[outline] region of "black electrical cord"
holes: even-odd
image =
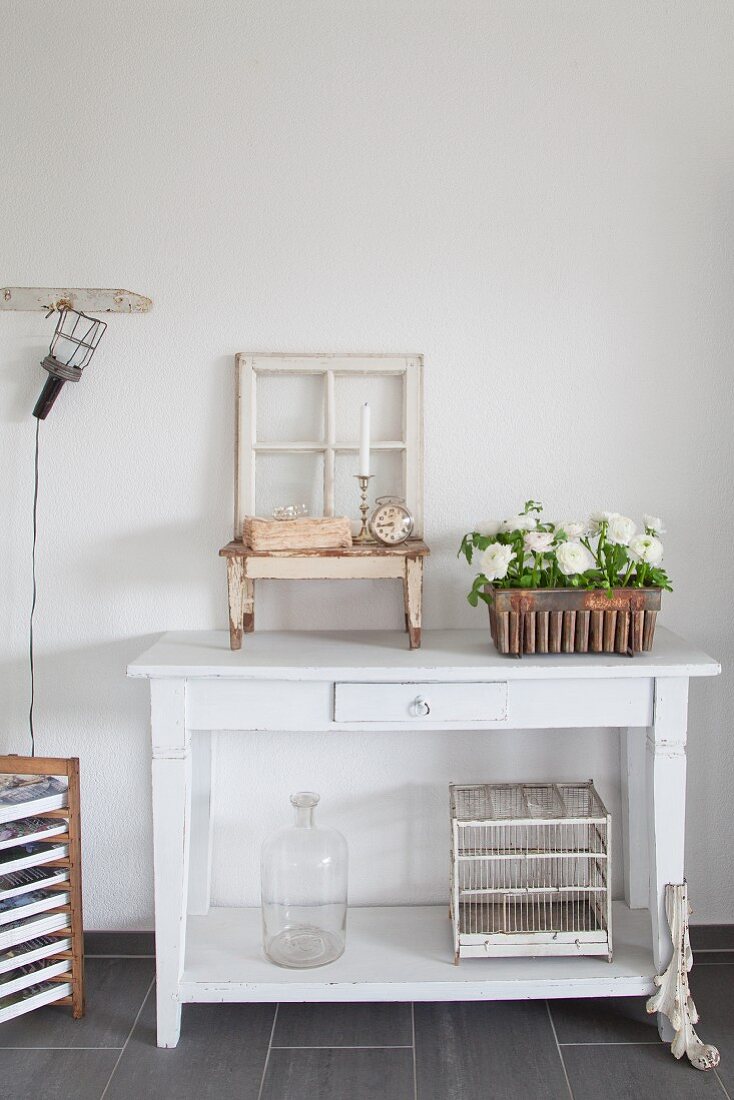
[[[30,697],[29,716],[29,727],[31,746],[31,756],[35,756],[35,739],[33,715],[34,709],[35,684],[34,675],[34,645],[33,626],[37,592],[36,579],[37,508],[39,479],[39,438],[40,418],[36,420],[34,471],[34,483],[32,521],[32,597],[29,626]]]

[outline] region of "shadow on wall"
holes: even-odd
[[[150,716],[148,683],[126,679],[127,663],[158,639],[155,634],[74,649],[41,652],[37,660],[35,726],[37,755],[80,758],[85,919],[89,927],[141,928],[152,927],[152,877],[150,787]],[[5,702],[11,692],[15,693],[14,705],[3,708],[3,725],[0,729],[0,750],[25,755],[31,751],[28,727],[28,667],[22,659],[0,664],[0,697]],[[122,822],[124,842],[111,847]]]
[[[148,684],[126,679],[126,665],[161,636],[156,633],[69,650],[37,653],[35,663],[36,696],[34,718],[38,755],[82,755],[97,748],[100,729],[116,730],[121,713],[141,731],[141,743],[137,751],[147,750],[149,722]],[[0,664],[0,697],[7,701],[6,714],[23,714],[23,722],[13,721],[14,728],[0,729],[0,750],[26,753],[31,748],[26,717],[29,700],[29,670],[27,661],[20,659]],[[74,731],[73,744],[68,743],[70,724]]]
[[[135,586],[136,596],[150,589],[156,590],[200,583],[203,573],[202,561],[216,561],[219,574],[218,548],[222,543],[217,540],[215,532],[222,524],[209,524],[203,519],[166,524],[142,529],[93,543],[88,558],[77,562],[77,572],[80,577],[116,592]],[[221,569],[223,586],[225,582],[224,566],[222,562]]]
[[[515,781],[547,777],[584,781],[593,775],[613,818],[614,840],[619,856],[613,868],[616,897],[623,893],[619,767],[619,738],[617,730],[576,729],[569,731],[428,731],[339,733],[337,748],[333,733],[291,731],[277,735],[254,732],[244,738],[231,731],[217,735],[214,889],[215,905],[257,904],[258,856],[261,840],[292,820],[288,798],[296,789],[315,788],[323,796],[317,819],[344,832],[350,848],[350,897],[353,905],[430,904],[447,900],[450,836],[448,787],[450,782]],[[559,752],[568,749],[575,766],[558,762]],[[400,781],[409,772],[410,782]]]
[[[0,366],[0,371],[3,393],[7,395],[2,419],[7,423],[20,424],[28,420],[30,413],[47,376],[39,365],[47,353],[55,322],[50,321],[47,334],[40,333],[36,336],[30,336],[24,333],[8,343],[11,350]]]
[[[175,436],[181,451],[157,448],[151,461],[141,464],[140,456],[128,450],[115,457],[115,477],[121,488],[132,485],[141,501],[162,501],[161,522],[89,541],[88,552],[73,563],[73,569],[85,587],[93,586],[100,592],[102,601],[123,601],[131,606],[133,622],[136,616],[134,606],[147,596],[159,594],[163,613],[172,593],[184,594],[180,613],[160,622],[161,629],[227,627],[225,567],[218,557],[218,549],[232,537],[234,462],[233,355],[216,357],[210,368],[215,380],[214,386],[201,386],[201,399],[196,406],[196,419],[184,433]],[[185,592],[197,592],[199,615],[203,590],[207,609],[199,621],[192,621],[186,611]],[[166,508],[170,503],[170,517],[186,514],[191,518],[166,520]]]
[[[171,429],[169,442],[160,438],[155,418],[142,411],[136,438],[145,440],[144,455],[118,431],[86,477],[88,506],[106,508],[111,492],[120,494],[120,513],[130,518],[118,531],[114,516],[94,538],[85,537],[81,552],[63,562],[80,591],[93,591],[109,627],[104,633],[117,633],[119,623],[139,623],[169,629],[227,628],[226,570],[217,550],[231,538],[234,491],[234,351],[209,361],[205,383],[181,393],[178,421]],[[327,629],[403,629],[402,597],[399,582],[264,582],[257,585],[257,624],[259,629],[300,629],[312,621]],[[468,612],[464,596],[470,585],[472,570],[454,559],[460,532],[430,533],[428,542],[434,554],[426,567],[425,626],[460,625]],[[486,628],[486,614],[481,609],[470,624]],[[147,602],[150,616],[141,623],[139,607]],[[46,576],[40,571],[41,593]]]

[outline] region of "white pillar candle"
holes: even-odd
[[[361,409],[359,456],[359,474],[363,476],[370,476],[370,407],[368,403],[364,403]]]

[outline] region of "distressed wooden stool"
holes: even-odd
[[[423,560],[431,551],[421,540],[409,540],[402,544],[390,547],[371,543],[354,544],[351,548],[253,551],[241,541],[232,541],[218,552],[227,561],[230,639],[231,650],[241,649],[242,634],[254,631],[254,586],[256,580],[269,579],[400,579],[403,583],[405,619],[410,649],[419,648],[421,643]]]

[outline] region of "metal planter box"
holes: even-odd
[[[490,629],[493,642],[500,653],[520,657],[524,654],[547,653],[614,653],[631,655],[652,649],[657,614],[661,605],[661,588],[617,588],[608,593],[603,590],[585,590],[573,588],[551,589],[499,589],[489,585],[484,590],[493,597],[489,609]]]

